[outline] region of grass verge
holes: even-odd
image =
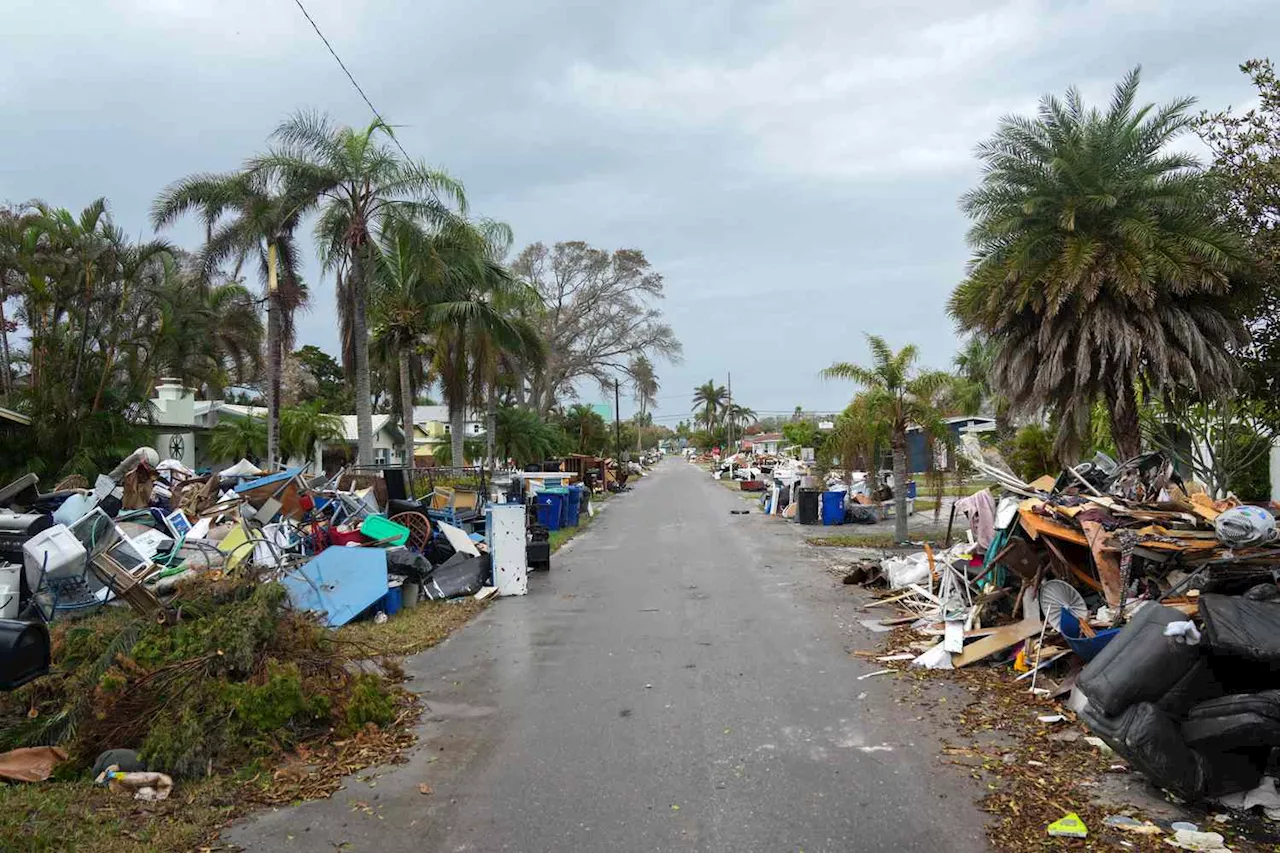
[[[805,540],[808,544],[823,547],[896,548],[897,544],[893,532],[877,532],[857,534],[839,534],[821,537],[810,537]],[[914,531],[911,534],[913,543],[922,542],[935,546],[941,541],[941,537],[931,534],[922,539],[918,538],[919,533]]]
[[[464,598],[453,602],[423,601],[413,608],[402,610],[383,624],[377,624],[370,620],[348,624],[339,630],[336,635],[339,640],[355,644],[361,651],[363,656],[373,657],[387,655],[397,656],[414,654],[435,645],[453,633],[486,607],[486,603]]]

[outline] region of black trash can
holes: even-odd
[[[821,490],[809,488],[800,488],[798,499],[797,519],[800,524],[807,524],[811,525],[818,524],[820,520],[819,509]]]

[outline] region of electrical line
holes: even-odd
[[[388,128],[389,135],[406,159],[412,160],[401,144],[388,123],[374,106],[345,64],[341,59],[300,0],[293,0],[315,31],[363,100],[381,123]]]

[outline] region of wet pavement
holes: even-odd
[[[405,662],[427,709],[409,763],[364,772],[331,798],[260,814],[224,834],[224,840],[251,850],[442,851],[715,851],[986,850],[976,788],[939,765],[933,732],[910,716],[889,678],[856,679],[877,667],[844,651],[858,641],[856,604],[824,568],[822,550],[802,546],[784,521],[729,513],[747,504],[693,465],[669,459],[628,493],[611,499],[591,528],[554,556],[552,572],[532,576],[529,596],[498,601],[454,638]]]

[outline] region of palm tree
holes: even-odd
[[[405,440],[406,465],[412,465],[414,460],[413,408],[417,389],[427,377],[427,336],[431,329],[428,313],[433,304],[446,298],[441,278],[436,274],[429,239],[415,223],[399,220],[383,230],[380,254],[375,258],[370,293],[370,307],[373,320],[370,346],[375,361],[397,373],[397,397]]]
[[[565,412],[565,426],[570,438],[576,438],[576,448],[579,453],[590,453],[604,445],[606,438],[606,426],[601,415],[588,405],[576,403]]]
[[[186,212],[198,212],[206,228],[207,239],[201,263],[207,279],[223,260],[234,260],[237,273],[244,260],[253,257],[258,261],[267,302],[267,464],[270,469],[279,461],[279,414],[283,355],[294,347],[294,312],[305,303],[308,294],[299,274],[299,263],[294,234],[302,216],[314,205],[314,197],[287,184],[273,181],[266,174],[247,171],[224,174],[195,174],[167,186],[152,206],[152,224],[158,229],[170,225]]]
[[[261,419],[253,417],[230,417],[221,421],[211,430],[209,452],[214,458],[222,461],[231,460],[248,459],[256,464],[265,451],[266,439],[266,425]]]
[[[714,380],[709,380],[703,385],[696,387],[693,397],[693,409],[696,419],[703,423],[708,431],[713,431],[718,421],[718,416],[727,404],[728,400],[728,393],[726,387],[715,385]]]
[[[985,172],[982,184],[962,197],[962,206],[974,221],[967,238],[974,250],[966,279],[954,291],[948,308],[964,329],[988,334],[998,346],[991,381],[1017,411],[1047,406],[1059,414],[1058,451],[1066,457],[1087,430],[1094,399],[1105,400],[1115,444],[1123,457],[1140,451],[1138,389],[1166,394],[1183,387],[1203,396],[1224,393],[1232,387],[1237,369],[1230,351],[1244,340],[1244,330],[1222,307],[1229,289],[1227,275],[1243,255],[1240,240],[1218,222],[1206,202],[1206,185],[1193,156],[1166,151],[1166,145],[1189,126],[1191,98],[1136,108],[1139,73],[1136,68],[1117,86],[1107,111],[1085,107],[1078,91],[1069,89],[1064,100],[1046,95],[1035,119],[1009,116],[979,152]]]
[[[345,438],[340,417],[323,411],[322,405],[317,401],[282,410],[280,417],[280,457],[285,460],[294,457],[303,460],[313,460],[317,444],[343,442]]]
[[[756,422],[758,418],[754,410],[740,404],[734,403],[730,403],[725,410],[725,422],[736,427],[745,427]]]
[[[937,397],[952,382],[952,377],[943,371],[920,371],[915,368],[919,350],[912,344],[895,353],[882,337],[868,334],[867,338],[872,354],[872,367],[865,367],[846,362],[838,362],[821,372],[824,378],[852,379],[866,390],[866,406],[876,419],[887,425],[893,457],[895,512],[895,537],[898,542],[907,542],[906,485],[907,477],[907,431],[909,426],[916,425],[936,434],[941,432],[936,404]]]
[[[452,458],[460,459],[467,406],[493,399],[492,391],[501,381],[506,356],[536,364],[545,357],[545,347],[535,324],[520,310],[521,301],[527,298],[526,285],[516,281],[498,260],[510,241],[510,230],[501,223],[485,222],[471,223],[456,219],[437,229],[432,242],[433,265],[443,283],[444,297],[430,308],[429,315],[435,342],[437,372],[440,376],[442,395],[450,410]]]
[[[435,227],[455,218],[450,203],[465,211],[463,187],[448,175],[406,158],[381,140],[393,137],[392,129],[379,119],[361,130],[334,124],[326,116],[300,112],[279,126],[273,135],[278,147],[251,162],[251,169],[279,180],[315,200],[321,209],[315,231],[325,269],[336,271],[339,316],[342,335],[344,364],[354,379],[358,437],[357,452],[359,465],[372,465],[372,397],[368,351],[367,299],[381,230],[391,219],[414,219]]]
[[[660,388],[652,362],[646,355],[640,355],[632,361],[628,369],[634,393],[634,397],[639,407],[637,425],[639,427],[648,413],[649,407],[656,403],[656,396]],[[641,450],[642,431],[637,427],[637,450]]]

